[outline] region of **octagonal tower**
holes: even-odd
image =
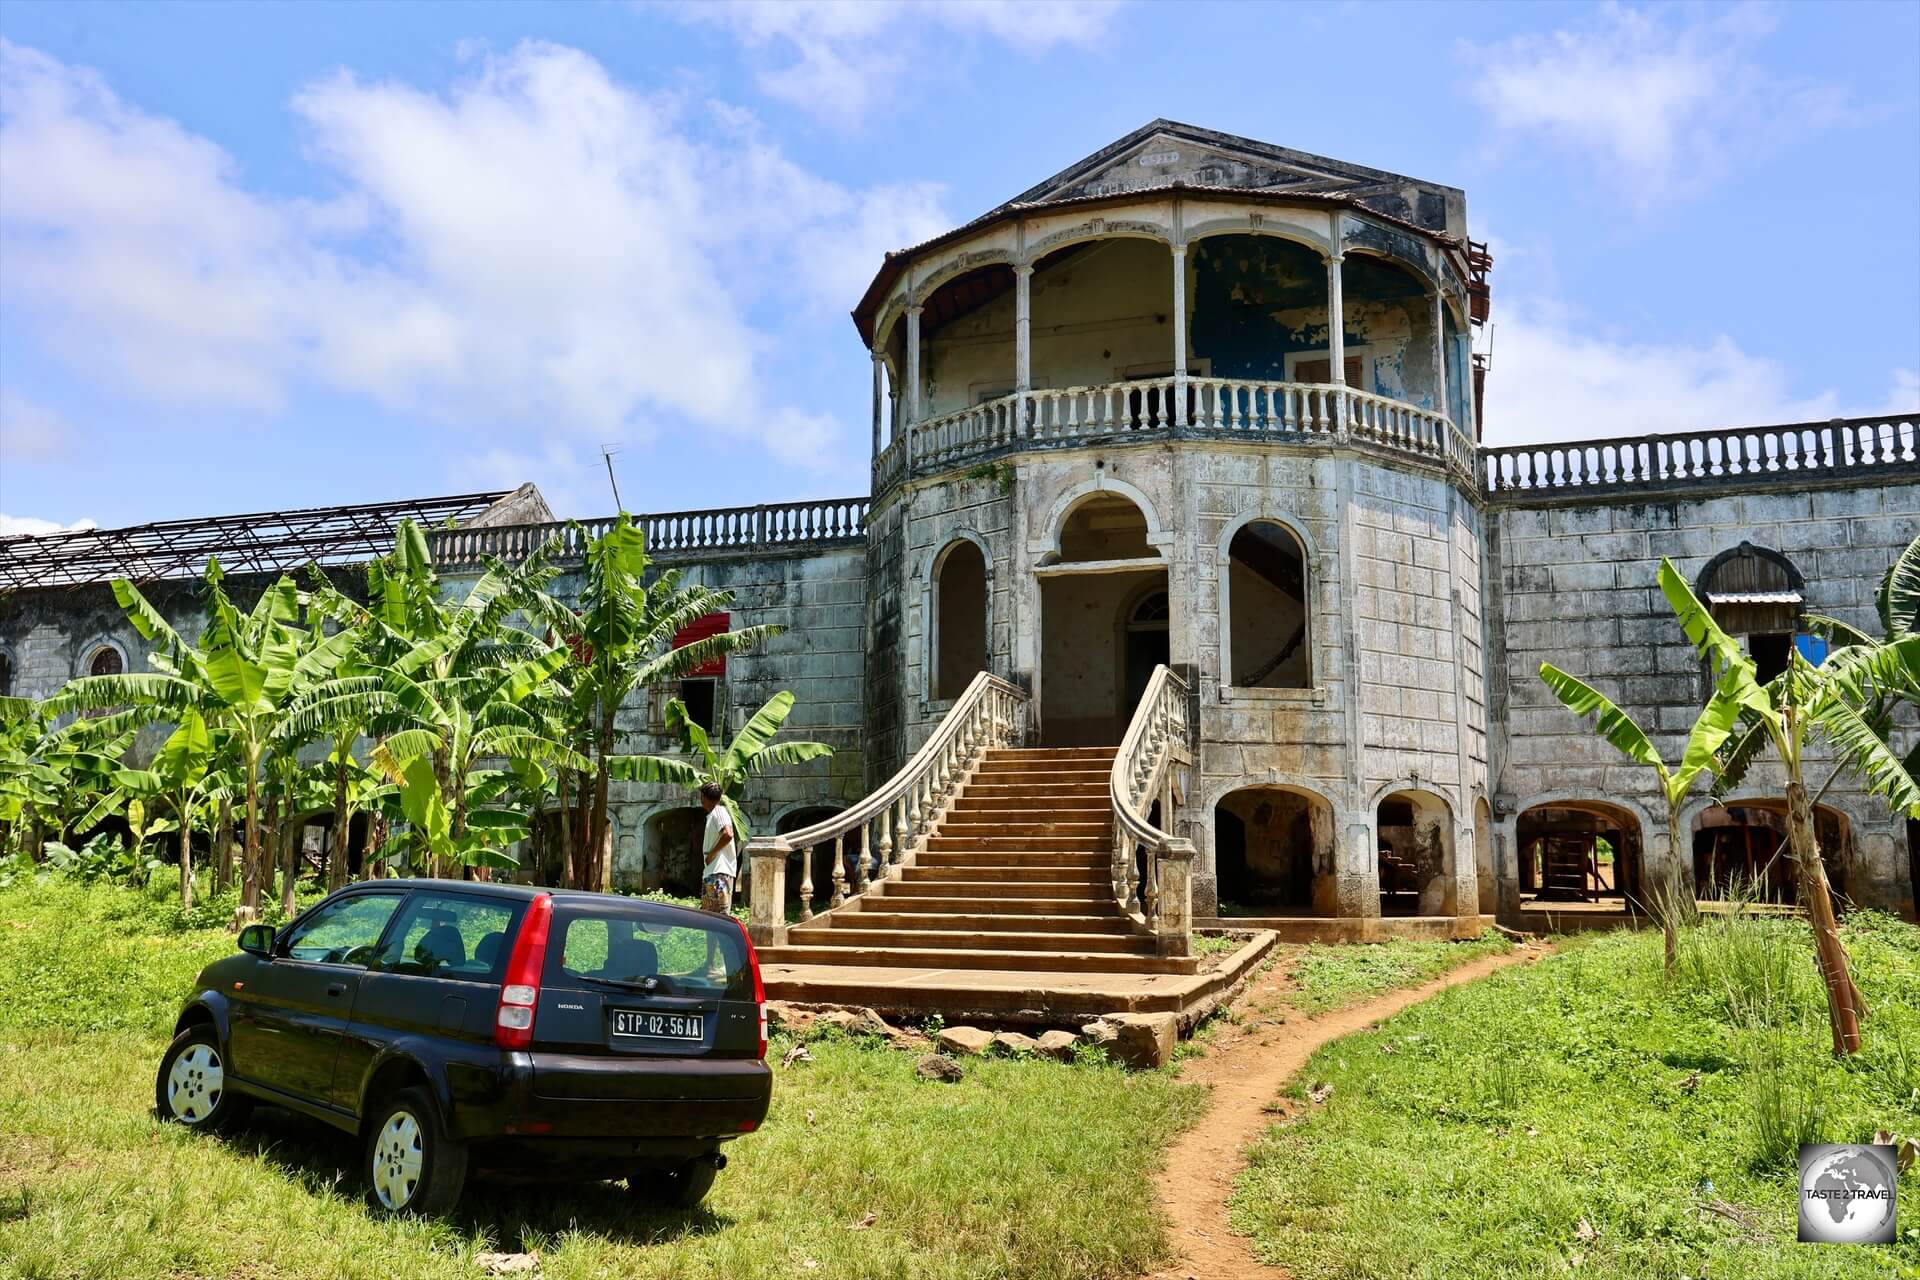
[[[1180,778],[1180,832],[1196,844],[1195,913],[1315,920],[1316,935],[1370,936],[1382,915],[1428,918],[1435,934],[1476,930],[1493,905],[1487,813],[1487,716],[1470,324],[1486,315],[1485,254],[1467,240],[1462,191],[1175,123],[1158,120],[956,230],[888,257],[853,316],[874,364],[867,717],[876,779],[900,764],[981,668],[1028,687],[1036,746],[1118,744],[1155,665],[1166,662],[1192,690],[1195,762]]]

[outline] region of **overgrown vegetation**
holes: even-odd
[[[1795,1245],[1795,1150],[1801,1140],[1866,1141],[1879,1128],[1913,1136],[1920,1126],[1920,930],[1885,915],[1860,911],[1842,928],[1877,1030],[1861,1054],[1836,1059],[1818,1034],[1827,1012],[1806,922],[1776,917],[1715,918],[1681,930],[1674,975],[1665,976],[1659,936],[1627,932],[1566,940],[1552,957],[1456,989],[1318,1052],[1297,1081],[1296,1094],[1331,1083],[1325,1102],[1267,1133],[1234,1194],[1233,1218],[1262,1256],[1305,1280],[1359,1277],[1527,1277],[1564,1274],[1622,1277],[1876,1277],[1920,1265],[1920,1228],[1908,1223],[1895,1250]]]
[[[693,787],[709,777],[721,783],[742,839],[749,833],[738,805],[749,779],[770,766],[799,764],[831,753],[823,744],[774,741],[793,703],[778,692],[721,747],[671,703],[669,720],[692,759],[628,753],[614,716],[633,694],[766,639],[777,627],[725,630],[677,644],[693,621],[728,610],[731,594],[683,582],[679,570],[653,573],[641,533],[624,514],[588,547],[579,609],[550,595],[552,543],[512,567],[496,561],[459,597],[443,592],[419,528],[403,521],[392,553],[369,564],[364,602],[349,597],[316,569],[305,587],[284,574],[244,611],[228,592],[218,561],[209,559],[203,583],[205,626],[189,641],[126,579],[113,582],[114,597],[149,647],[143,671],[77,678],[44,702],[0,697],[0,844],[8,854],[84,878],[143,882],[166,843],[184,912],[235,881],[234,838],[241,837],[235,922],[261,917],[277,895],[281,917],[291,913],[304,875],[339,888],[352,864],[446,875],[511,871],[527,879],[602,890],[610,887],[609,781],[622,779]],[[330,842],[311,866],[297,844],[314,817],[329,816]],[[139,730],[162,724],[170,733],[157,752],[137,748]],[[353,816],[368,813],[364,848],[349,850]],[[123,821],[133,839],[97,838],[109,821]],[[195,872],[196,834],[212,864]],[[540,816],[558,809],[558,840]]]
[[[178,1004],[200,964],[231,949],[231,936],[182,922],[169,885],[156,883],[157,896],[56,878],[0,889],[0,969],[15,982],[0,1019],[0,1275],[27,1277],[423,1277],[472,1277],[480,1251],[537,1251],[545,1280],[585,1277],[923,1277],[927,1280],[1133,1278],[1168,1256],[1151,1195],[1156,1152],[1204,1107],[1204,1093],[1168,1074],[1025,1059],[969,1060],[958,1085],[917,1079],[914,1056],[834,1036],[810,1043],[810,1060],[779,1068],[772,1112],[764,1129],[730,1147],[733,1161],[705,1206],[690,1214],[644,1213],[613,1184],[547,1189],[477,1183],[451,1220],[388,1220],[368,1212],[353,1170],[358,1152],[345,1136],[269,1108],[228,1140],[152,1121],[152,1077]],[[777,1062],[790,1042],[777,1037],[769,1056]]]

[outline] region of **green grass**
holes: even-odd
[[[1871,1014],[1865,1052],[1847,1061],[1834,1060],[1806,927],[1780,918],[1712,921],[1688,932],[1674,983],[1662,977],[1658,933],[1619,933],[1565,941],[1551,957],[1445,993],[1381,1025],[1322,1048],[1295,1085],[1334,1084],[1329,1101],[1263,1137],[1234,1195],[1233,1218],[1262,1256],[1305,1280],[1357,1277],[1530,1277],[1535,1276],[1829,1278],[1920,1274],[1920,1229],[1908,1214],[1895,1249],[1799,1246],[1794,1242],[1794,1145],[1806,1135],[1826,1141],[1865,1141],[1877,1128],[1920,1134],[1920,929],[1863,912],[1844,931]]]
[[[1293,989],[1290,1004],[1311,1014],[1328,1012],[1405,987],[1418,985],[1485,955],[1505,954],[1513,946],[1504,936],[1490,930],[1476,939],[1457,941],[1426,941],[1395,939],[1373,944],[1312,944],[1304,948],[1288,971]]]
[[[643,1212],[611,1183],[547,1190],[476,1184],[455,1217],[437,1221],[384,1219],[365,1208],[351,1140],[277,1110],[264,1110],[235,1137],[211,1138],[156,1123],[150,1116],[153,1072],[178,1005],[199,965],[233,947],[224,931],[184,927],[161,906],[127,889],[48,882],[0,890],[0,966],[10,990],[0,1009],[0,1276],[39,1277],[443,1277],[480,1275],[472,1259],[479,1250],[537,1250],[545,1280],[588,1276],[695,1277],[1134,1277],[1168,1256],[1152,1201],[1151,1172],[1161,1147],[1204,1108],[1204,1092],[1163,1072],[1137,1073],[1032,1060],[974,1060],[957,1086],[917,1080],[913,1056],[838,1038],[810,1045],[813,1061],[778,1069],[772,1114],[761,1132],[729,1145],[732,1162],[703,1208],[689,1215]]]

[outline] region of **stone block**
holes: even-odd
[[[944,1028],[936,1036],[936,1045],[944,1053],[975,1056],[985,1054],[994,1043],[994,1034],[974,1027],[961,1026]]]
[[[1124,1065],[1136,1069],[1151,1069],[1166,1065],[1171,1059],[1178,1041],[1178,1018],[1174,1013],[1118,1013],[1106,1015],[1104,1020],[1114,1029],[1115,1037],[1107,1047],[1109,1054]]]
[[[1022,1032],[1002,1031],[992,1035],[990,1047],[1000,1052],[1012,1055],[1038,1055],[1040,1047],[1038,1041]]]
[[[1081,1037],[1076,1033],[1058,1029],[1042,1032],[1035,1043],[1038,1053],[1043,1056],[1064,1062],[1072,1062],[1074,1055],[1074,1049],[1080,1042]]]

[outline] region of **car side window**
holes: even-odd
[[[286,938],[283,951],[291,958],[305,961],[366,967],[372,958],[375,946],[402,899],[396,894],[359,894],[322,906],[295,925]]]
[[[498,979],[506,957],[506,943],[519,909],[516,903],[459,894],[416,892],[409,899],[374,966],[381,971],[411,975],[480,980]]]

